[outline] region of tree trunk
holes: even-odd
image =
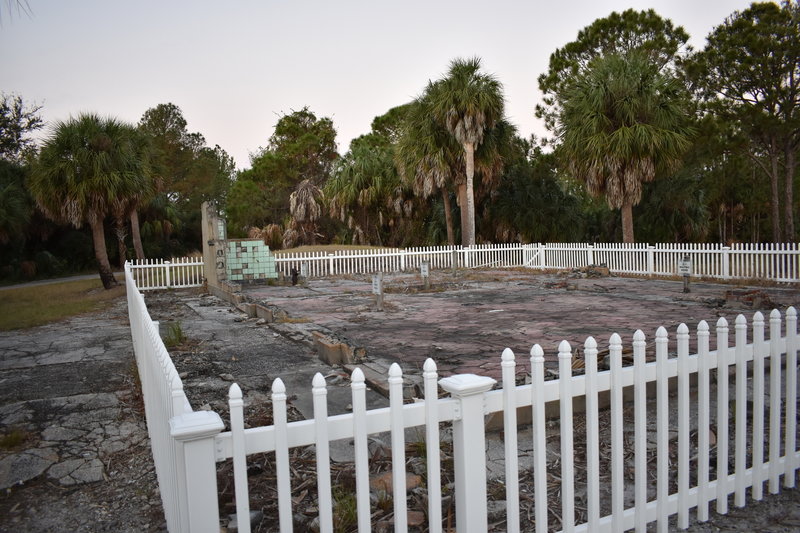
[[[772,237],[772,242],[782,242],[782,238],[780,220],[779,176],[779,165],[776,141],[773,139],[771,145],[771,149],[769,153],[771,168],[770,176],[771,198]]]
[[[441,189],[446,224],[448,244],[452,247],[455,243],[454,228],[453,228],[451,208],[450,200],[448,191],[444,189]]]
[[[97,219],[93,222],[90,222],[96,259],[98,263],[98,267],[101,280],[105,289],[110,289],[118,284],[113,274],[108,257],[106,246],[102,219]]]
[[[130,213],[131,235],[137,260],[141,260],[145,259],[140,232],[140,227],[138,215],[138,211],[135,209]]]
[[[624,203],[621,209],[622,220],[623,240],[624,243],[635,243],[633,226],[632,203]]]
[[[467,203],[467,190],[466,183],[458,184],[458,204],[460,208],[461,232],[462,246],[468,246],[467,239],[466,240],[468,222]]]
[[[785,150],[785,181],[784,186],[785,190],[784,221],[784,228],[785,240],[792,243],[795,239],[794,214],[793,185],[796,165],[795,152],[790,142],[787,142]]]
[[[125,238],[127,235],[127,229],[125,226],[125,219],[121,217],[116,219],[115,235],[116,235],[118,248],[118,265],[120,269],[124,269],[124,265],[127,258],[127,246],[125,243]]]
[[[473,181],[474,175],[474,145],[471,143],[464,143],[464,147],[466,154],[466,200],[467,222],[466,235],[464,239],[466,245],[470,246],[475,244],[475,215],[474,192],[474,185]]]

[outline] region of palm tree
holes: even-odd
[[[141,175],[136,171],[138,154],[131,136],[132,127],[112,118],[102,118],[94,113],[80,115],[65,122],[59,122],[43,146],[28,184],[29,190],[44,214],[51,220],[73,224],[77,228],[88,222],[92,232],[95,254],[101,279],[106,290],[116,285],[107,254],[103,223],[106,216],[112,213],[115,202],[134,195],[141,184]]]
[[[133,162],[138,167],[134,169],[138,175],[140,187],[134,188],[127,197],[126,208],[126,213],[131,225],[131,235],[136,256],[140,260],[145,258],[141,237],[139,216],[137,211],[152,201],[163,186],[163,179],[155,174],[154,167],[155,152],[150,139],[137,128],[132,133],[136,151],[138,155]]]
[[[401,182],[392,159],[392,149],[387,146],[371,146],[366,143],[353,142],[350,151],[337,162],[332,176],[325,185],[325,197],[329,199],[330,215],[346,222],[353,233],[353,244],[367,244],[371,242],[379,245],[383,244],[381,234],[383,224],[390,216],[388,211],[392,206],[395,193]]]
[[[130,136],[130,141],[135,152],[135,157],[131,158],[129,162],[130,166],[128,176],[127,194],[118,196],[112,200],[112,211],[115,221],[115,227],[114,232],[118,240],[119,264],[122,269],[127,258],[127,246],[124,241],[127,234],[127,222],[130,221],[131,229],[131,236],[136,256],[140,260],[145,258],[141,237],[138,210],[153,200],[163,182],[160,178],[154,177],[152,163],[153,154],[151,142],[139,129],[127,127],[126,134]]]
[[[398,139],[395,149],[395,162],[402,178],[411,185],[415,194],[423,198],[427,198],[440,191],[442,198],[447,232],[448,244],[455,245],[455,234],[452,221],[452,210],[450,200],[450,189],[456,185],[463,164],[461,148],[450,133],[433,118],[430,100],[423,94],[416,99],[410,108],[401,134]]]
[[[671,174],[680,166],[682,156],[690,146],[692,133],[681,88],[676,79],[659,71],[659,67],[642,54],[633,53],[626,56],[611,55],[596,59],[590,66],[585,76],[579,78],[566,90],[557,130],[560,141],[557,151],[568,172],[583,182],[592,196],[604,196],[611,209],[621,209],[624,242],[634,242],[632,207],[642,200],[642,183],[652,181],[660,170]]]
[[[427,90],[427,96],[430,100],[433,115],[456,139],[463,146],[466,170],[466,179],[464,185],[458,185],[462,211],[467,211],[462,219],[462,243],[467,246],[475,244],[475,210],[474,193],[475,151],[483,143],[486,132],[492,129],[504,115],[504,100],[501,83],[491,75],[479,73],[481,62],[479,58],[472,58],[467,60],[457,59],[451,63],[447,76],[443,79],[430,84]]]
[[[322,212],[323,193],[311,180],[306,179],[299,183],[296,189],[290,196],[290,211],[292,219],[289,226],[284,235],[284,248],[289,248],[301,244],[316,244],[317,231],[316,226]]]

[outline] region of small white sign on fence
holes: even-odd
[[[691,259],[685,258],[678,260],[678,275],[683,276],[690,276],[692,273],[692,264]]]

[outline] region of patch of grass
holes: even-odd
[[[282,323],[309,323],[310,319],[306,317],[290,317],[286,316],[288,317],[278,319],[277,322]]]
[[[77,315],[107,308],[119,298],[125,298],[125,288],[124,283],[109,290],[104,290],[99,279],[90,279],[11,289],[0,291],[0,331],[29,328],[65,319]]]
[[[13,450],[18,448],[27,441],[30,435],[27,431],[15,428],[14,428],[5,433],[0,434],[0,449],[5,450]]]
[[[337,487],[333,489],[334,509],[334,514],[333,519],[335,532],[345,533],[352,530],[357,525],[357,504],[355,492],[341,489]]]
[[[172,348],[184,344],[188,339],[184,331],[180,322],[175,322],[170,325],[166,334],[163,339],[165,347]]]

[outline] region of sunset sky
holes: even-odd
[[[330,116],[338,132],[339,153],[345,153],[351,139],[369,131],[372,118],[417,96],[429,80],[441,77],[454,57],[481,56],[485,70],[496,75],[505,87],[507,115],[524,136],[545,134],[542,123],[534,117],[534,107],[540,99],[536,78],[546,70],[551,52],[577,37],[578,30],[616,10],[652,8],[689,32],[692,46],[701,48],[709,31],[734,11],[746,8],[750,2],[736,0],[600,1],[577,0],[570,2],[514,1],[296,1],[280,0],[216,2],[206,1],[28,0],[29,14],[15,12],[4,0],[0,9],[0,92],[20,94],[27,102],[42,105],[42,117],[49,123],[86,110],[137,122],[145,110],[160,103],[174,102],[183,110],[190,131],[201,132],[211,146],[218,144],[234,157],[239,168],[249,167],[249,154],[266,144],[280,115],[307,106],[319,116]]]

